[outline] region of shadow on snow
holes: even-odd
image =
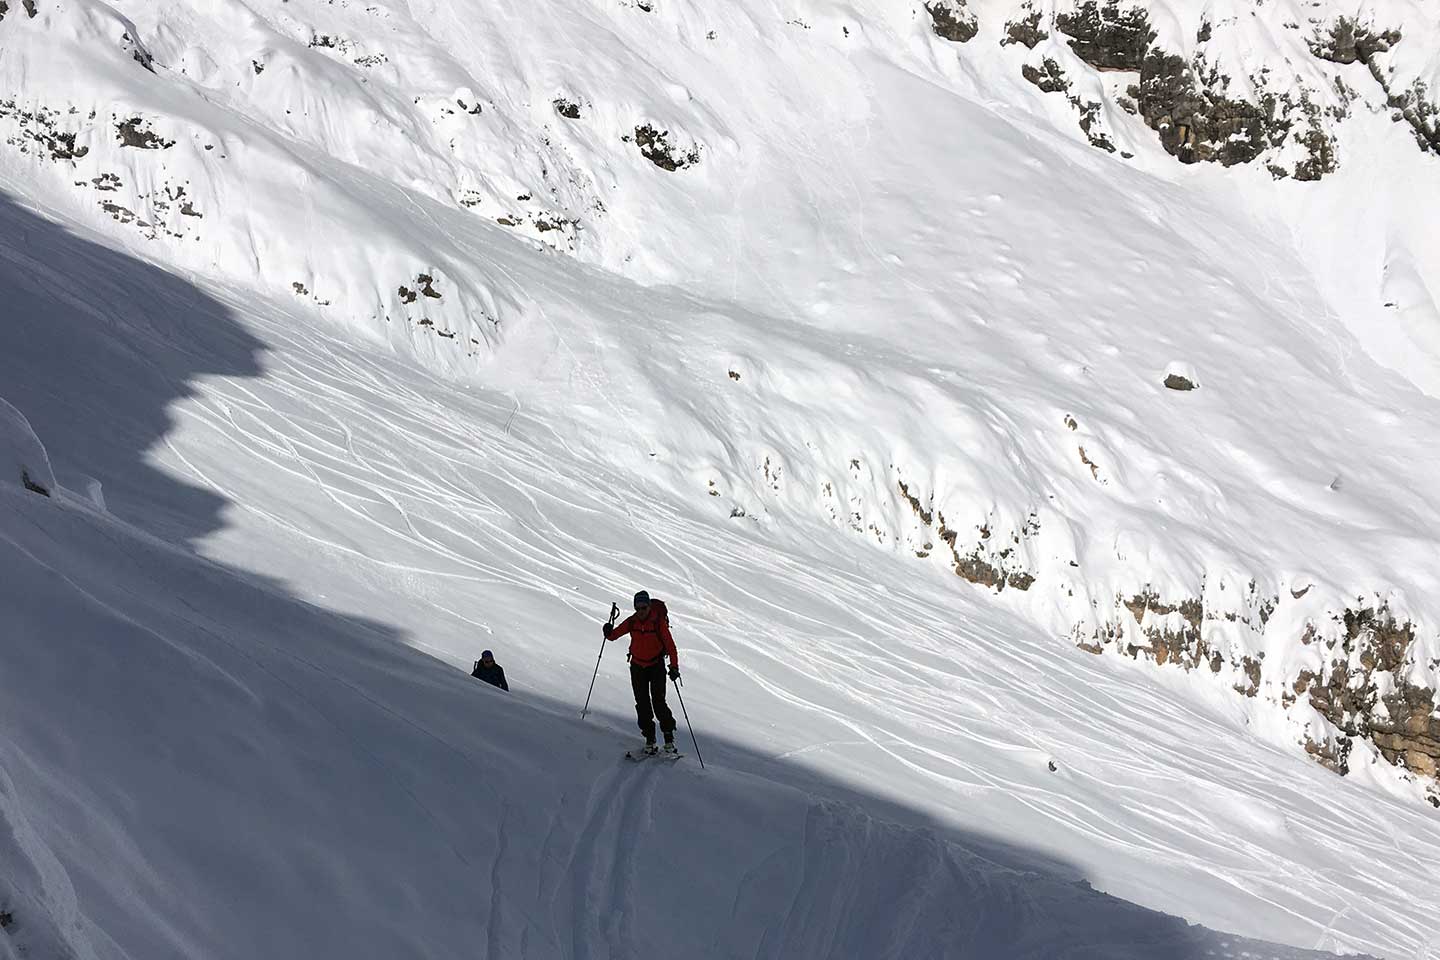
[[[409,647],[400,628],[322,611],[271,583],[196,558],[187,547],[220,527],[225,500],[156,468],[150,457],[172,426],[170,410],[203,376],[258,377],[263,346],[218,302],[176,276],[73,235],[0,196],[0,277],[5,329],[0,394],[26,414],[50,452],[61,485],[100,478],[116,518],[140,523],[167,548],[104,516],[21,494],[6,495],[0,550],[6,655],[0,681],[3,852],[28,861],[9,870],[19,938],[46,925],[57,951],[105,957],[769,957],[1210,957],[1258,947],[1089,890],[1078,868],[1017,842],[966,834],[792,761],[779,761],[700,729],[709,767],[626,764],[619,753],[635,736],[631,717],[603,712],[581,723],[576,705],[494,690]],[[1259,945],[1259,956],[1301,956]]]

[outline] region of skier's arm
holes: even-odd
[[[608,639],[612,641],[629,633],[633,626],[634,616],[626,618],[614,627],[609,634]]]
[[[661,619],[659,631],[662,639],[664,649],[670,660],[672,668],[678,668],[678,653],[670,629],[668,621],[668,617]]]
[[[508,692],[509,688],[505,676],[503,668],[497,666],[499,682],[499,688]]]

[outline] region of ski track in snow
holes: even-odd
[[[99,223],[127,263],[35,226],[0,232],[0,265],[42,291],[12,313],[18,351],[58,312],[118,340],[173,383],[146,465],[217,497],[223,521],[166,545],[97,508],[0,518],[0,546],[14,559],[13,608],[40,624],[30,594],[52,598],[55,649],[88,651],[151,696],[111,703],[117,723],[174,722],[155,745],[175,750],[217,806],[241,796],[270,812],[287,852],[242,851],[192,825],[179,840],[145,819],[166,806],[158,788],[121,767],[67,781],[67,760],[109,770],[63,723],[33,728],[27,680],[85,721],[85,704],[48,685],[48,645],[15,643],[16,732],[0,772],[0,847],[34,891],[23,903],[30,955],[254,956],[248,936],[335,939],[334,956],[393,947],[392,917],[446,917],[422,953],[590,959],[726,950],[731,956],[825,957],[850,949],[870,957],[935,953],[936,944],[1061,954],[1051,916],[1088,908],[1122,928],[1129,914],[1067,886],[1080,879],[1133,902],[1220,928],[1320,948],[1428,958],[1440,914],[1440,825],[1391,772],[1359,768],[1342,782],[1303,758],[1272,704],[1239,702],[1223,683],[1091,655],[1037,624],[1073,623],[1142,585],[1170,599],[1257,576],[1279,601],[1300,573],[1337,597],[1372,582],[1432,636],[1434,357],[1379,367],[1419,335],[1376,305],[1391,298],[1391,261],[1419,274],[1435,262],[1429,159],[1362,94],[1324,185],[1275,185],[1263,170],[1179,167],[1140,123],[1104,112],[1126,164],[1084,144],[1070,111],[1040,99],[1019,74],[1021,59],[1056,55],[1082,92],[1088,73],[1058,31],[1031,55],[1000,47],[1001,8],[976,4],[985,35],[964,49],[939,41],[916,8],[874,3],[781,12],[770,4],[521,5],[43,1],[31,17],[10,6],[0,69],[24,93],[22,108],[47,106],[88,153],[54,163],[22,136],[0,164],[0,189],[57,215],[81,238]],[[672,603],[692,716],[713,769],[628,767],[620,745],[635,741],[622,644],[604,647],[591,721],[578,704],[610,601],[645,586]],[[902,475],[968,533],[1045,509],[1046,539],[1029,550],[1043,588],[995,598],[906,553],[937,537],[894,497]],[[74,414],[69,447],[124,445],[60,358],[4,367],[45,411]],[[368,925],[351,941],[280,911],[257,924],[214,873],[290,886]],[[1291,4],[1215,17],[1217,62],[1229,71],[1275,66],[1245,52],[1259,36],[1303,57]],[[215,371],[191,315],[212,296],[264,343],[258,371]],[[181,179],[204,214],[193,233],[147,239],[101,215],[107,197],[148,215]],[[1112,956],[1293,955],[1207,933],[1120,933]],[[704,150],[697,169],[659,174],[623,139],[643,120],[669,127]],[[508,700],[415,657],[394,660],[389,633],[460,671],[492,646],[509,669]],[[495,216],[537,195],[538,209],[573,218],[575,245],[552,247]],[[1408,17],[1397,78],[1420,77],[1434,0],[1396,6]],[[132,110],[178,144],[154,152],[117,146],[110,123]],[[1159,391],[1171,359],[1196,362],[1205,388],[1184,404]],[[1166,33],[1230,7],[1169,0],[1150,4]],[[234,752],[241,777],[209,770],[214,741],[182,753],[190,725]],[[433,271],[445,294],[408,311],[395,285]],[[233,601],[234,570],[258,608],[292,610],[272,624]],[[180,711],[188,682],[212,696],[203,715]],[[584,120],[556,121],[548,98],[573,96]],[[246,794],[271,765],[307,769]],[[404,824],[405,840],[334,835]],[[134,63],[141,36],[160,51],[153,73]],[[118,482],[117,515],[150,529]],[[646,923],[675,893],[677,927]],[[192,285],[146,279],[152,260]]]
[[[616,480],[603,498],[574,499],[585,478],[567,474],[571,460],[502,431],[504,405],[484,401],[466,418],[410,395],[405,412],[375,394],[355,362],[321,364],[331,347],[305,351],[306,364],[277,363],[259,383],[210,382],[182,414],[210,429],[250,471],[281,473],[290,489],[319,499],[286,510],[213,473],[184,450],[214,442],[189,429],[166,443],[186,473],[238,506],[343,563],[450,585],[438,594],[416,583],[414,601],[472,627],[475,621],[450,611],[484,608],[485,603],[441,598],[456,589],[514,588],[549,595],[591,621],[605,604],[592,598],[596,583],[624,596],[635,583],[669,582],[685,659],[699,677],[725,676],[727,689],[753,687],[777,723],[843,730],[844,735],[775,751],[775,763],[828,754],[845,757],[845,765],[928,784],[926,808],[966,824],[971,804],[989,795],[1010,830],[1018,822],[1130,863],[1159,863],[1191,881],[1233,888],[1327,944],[1344,913],[1335,905],[1353,894],[1378,902],[1406,896],[1398,875],[1365,866],[1387,862],[1434,874],[1399,843],[1305,801],[1300,789],[1261,775],[1264,766],[1285,760],[1254,740],[1236,757],[1203,746],[1233,736],[1224,724],[1109,662],[1066,651],[1055,640],[1026,631],[998,633],[986,623],[956,623],[942,605],[902,585],[883,586],[833,567],[816,573],[804,557],[758,547],[742,533],[709,528],[634,494]],[[618,845],[645,832],[643,816],[618,811],[628,803],[646,804],[653,771],[642,771],[610,798],[607,784],[597,784],[571,861],[577,871],[570,902],[625,902]],[[595,921],[577,909],[570,955],[588,957],[601,934],[615,956],[626,955],[630,919]],[[1056,757],[1064,774],[1043,780],[1017,775],[1012,755],[1029,767]],[[1388,922],[1411,943],[1426,935],[1423,922],[1396,916]],[[609,524],[612,532],[597,539],[567,533],[570,522]],[[692,696],[702,718],[724,694],[700,685]],[[354,522],[344,540],[324,533],[337,509]],[[1172,797],[1197,791],[1203,796],[1177,820]],[[1293,854],[1309,849],[1346,868],[1322,869]],[[1136,728],[1156,732],[1149,745],[1134,740]],[[426,649],[451,651],[445,642],[426,638]],[[389,464],[376,461],[368,451],[392,451]],[[1005,722],[1017,716],[1033,721],[1030,730]],[[1254,830],[1236,830],[1236,816],[1253,821]],[[598,556],[586,542],[615,544]],[[857,670],[857,654],[874,667]]]

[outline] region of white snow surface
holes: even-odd
[[[1099,97],[1133,76],[1090,72],[1055,33],[1033,51],[998,44],[1014,4],[972,2],[982,33],[960,46],[935,38],[921,4],[279,0],[12,0],[0,23],[0,621],[6,651],[0,677],[0,909],[13,913],[0,953],[77,957],[1303,956],[1306,949],[1427,958],[1440,916],[1440,822],[1417,781],[1358,742],[1343,780],[1298,747],[1324,720],[1281,699],[1297,670],[1323,664],[1299,634],[1350,606],[1385,606],[1416,626],[1409,681],[1440,687],[1440,444],[1440,166],[1369,90],[1337,125],[1339,170],[1317,183],[1275,182],[1262,166],[1177,165],[1139,120],[1105,102],[1104,123],[1129,160],[1091,148],[1064,103],[1021,80],[1020,65],[1051,55]],[[1175,2],[1145,4],[1160,35],[1187,51],[1202,17],[1216,23],[1218,61],[1309,92],[1361,86],[1365,69],[1310,58],[1307,33],[1344,14],[1403,30],[1386,69],[1436,86],[1438,3]],[[670,603],[705,769],[621,764],[635,734],[622,652],[604,652],[590,721],[578,719],[608,605],[643,587]],[[1117,601],[1148,590],[1169,601],[1200,596],[1225,671],[1188,673],[1075,648],[1098,630],[1139,628]],[[941,529],[1007,574],[1035,581],[996,593],[958,578]],[[632,142],[647,122],[698,163],[661,171]],[[49,450],[57,496],[25,492],[6,464]],[[509,697],[464,675],[486,646],[508,670]],[[1234,693],[1242,659],[1264,657],[1260,696]],[[1199,390],[1165,390],[1166,371],[1183,369]]]

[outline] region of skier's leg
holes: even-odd
[[[652,672],[650,676],[650,698],[653,704],[653,712],[658,717],[660,730],[667,740],[671,739],[676,728],[676,721],[666,702],[666,672],[663,662],[651,668]]]
[[[648,743],[653,743],[655,739],[655,730],[654,715],[651,704],[651,688],[646,669],[632,664],[631,669],[632,689],[635,699],[638,727]]]

